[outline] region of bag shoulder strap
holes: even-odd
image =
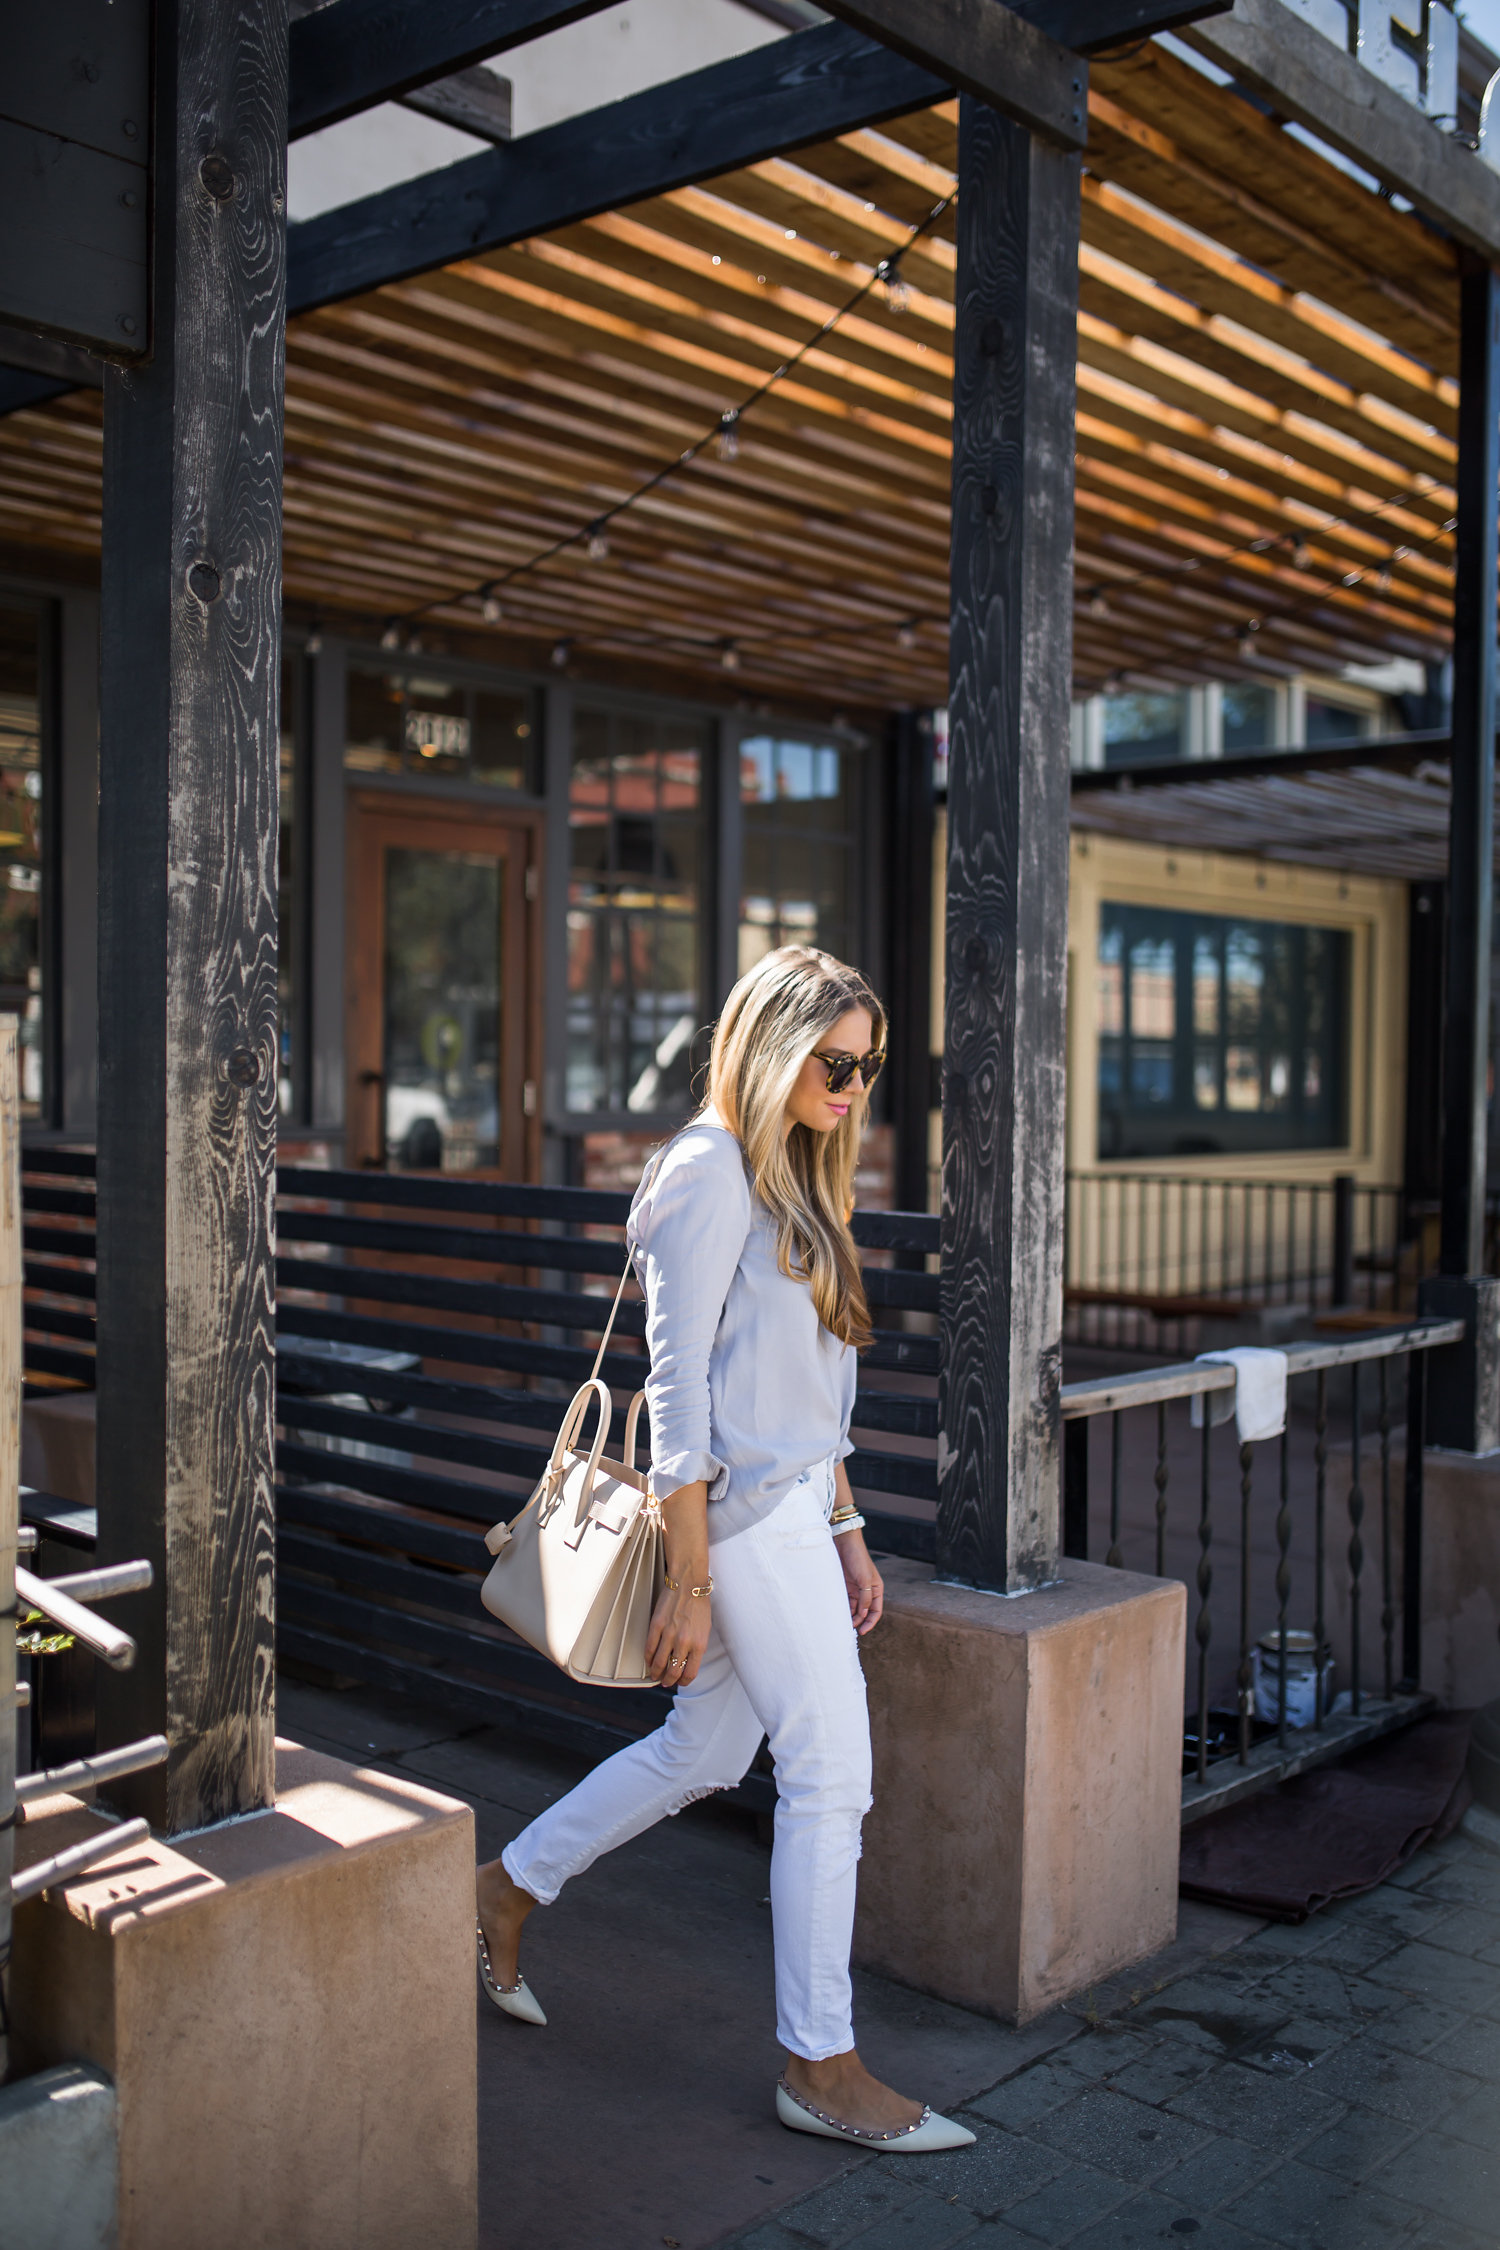
[[[633,1269],[633,1255],[627,1238],[625,1263],[598,1349],[589,1380],[594,1381],[600,1377],[603,1362],[625,1287]],[[667,1152],[664,1146],[651,1161],[641,1183],[644,1187]]]

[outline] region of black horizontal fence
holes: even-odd
[[[670,1699],[659,1691],[612,1692],[574,1685],[481,1609],[485,1528],[520,1508],[542,1470],[567,1397],[589,1375],[621,1267],[628,1194],[281,1165],[277,1172],[278,1644],[281,1655],[338,1677],[441,1699],[454,1709],[599,1755],[658,1725]],[[924,1269],[938,1251],[938,1221],[924,1214],[855,1213],[876,1337],[862,1360],[850,1469],[876,1550],[932,1560],[934,1544],[938,1276]],[[23,1158],[26,1361],[29,1396],[94,1382],[93,1151],[27,1150]],[[602,1369],[616,1399],[613,1439],[622,1443],[624,1406],[645,1375],[642,1304],[631,1282]],[[771,1808],[770,1777],[751,1772],[740,1795],[758,1811]]]
[[[1233,1422],[1214,1428],[1212,1399],[1236,1388],[1233,1365],[1199,1361],[1064,1386],[1064,1545],[1069,1556],[1187,1582],[1189,1627],[1183,1760],[1185,1817],[1201,1809],[1415,1715],[1420,1708],[1423,1457],[1427,1350],[1462,1338],[1462,1322],[1424,1321],[1349,1340],[1288,1345],[1288,1418],[1280,1437],[1240,1444]],[[1193,1398],[1202,1399],[1202,1428],[1190,1424]]]

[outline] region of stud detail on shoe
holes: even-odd
[[[824,2125],[835,2128],[840,2134],[872,2142],[886,2143],[904,2138],[922,2129],[933,2116],[930,2107],[924,2104],[919,2119],[907,2126],[883,2132],[858,2127],[823,2112],[796,2092],[783,2075],[778,2082],[780,2087],[795,2104]]]

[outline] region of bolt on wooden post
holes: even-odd
[[[938,1575],[996,1591],[1022,1591],[1058,1575],[1059,1477],[1075,358],[1080,160],[967,97],[960,104],[954,404],[944,1066]]]
[[[172,1742],[169,1767],[112,1791],[175,1833],[269,1804],[273,1797],[273,1193],[276,1126],[278,745],[285,274],[286,0],[164,0],[155,29],[153,355],[146,366],[106,370],[101,672],[98,1479],[101,1561],[150,1558],[156,1585],[121,1606],[120,1620],[140,1641],[137,1667],[101,1682],[101,1747],[161,1730]]]

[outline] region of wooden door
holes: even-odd
[[[519,1181],[540,1176],[538,955],[539,831],[537,818],[360,794],[351,804],[349,879],[347,1162],[366,1168],[463,1171]]]

